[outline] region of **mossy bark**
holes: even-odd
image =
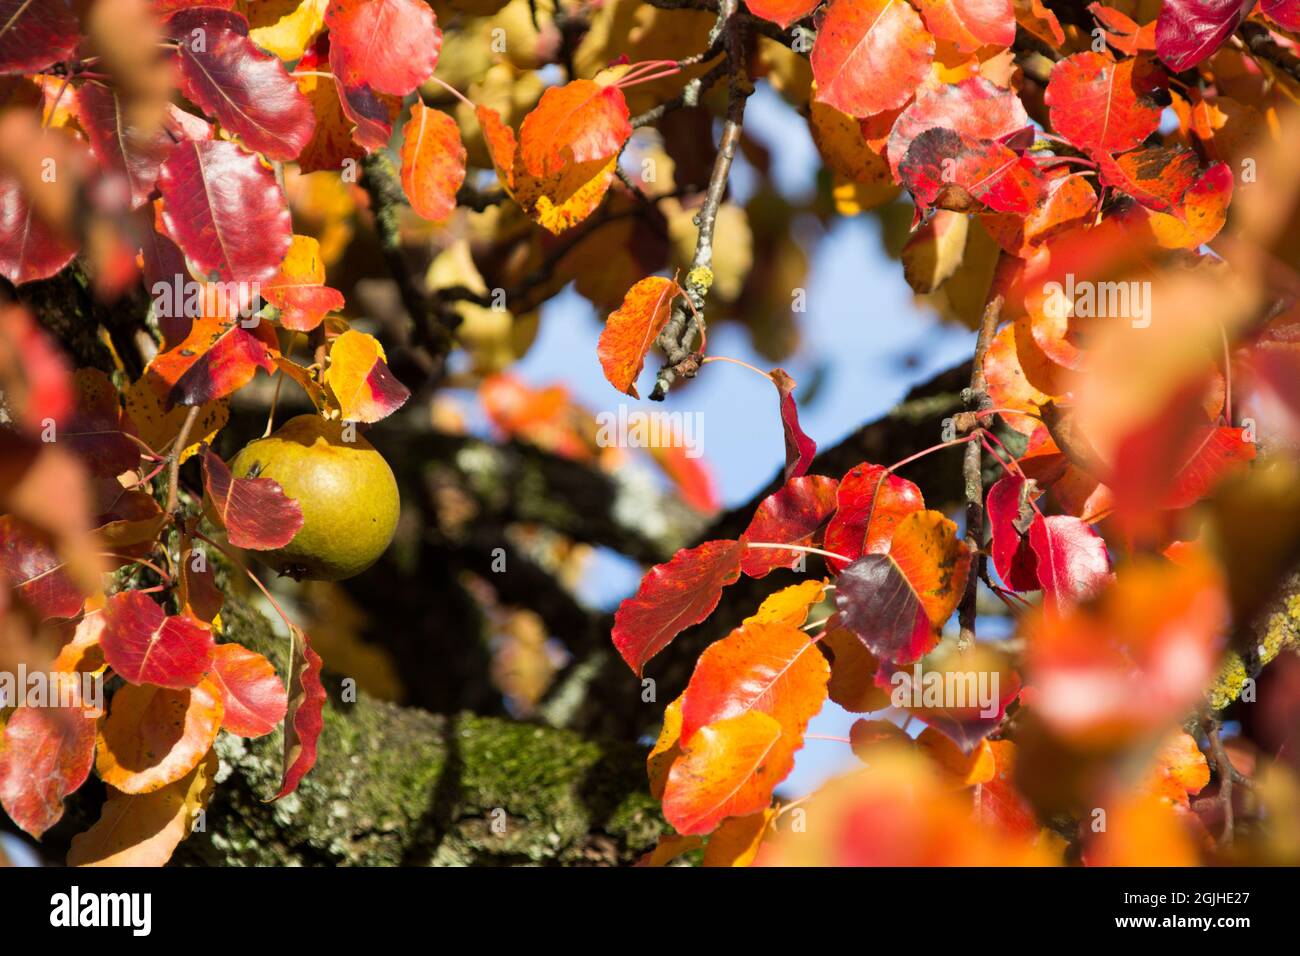
[[[275,803],[263,802],[277,790],[282,767],[282,732],[249,741],[223,734],[216,747],[222,762],[217,787],[202,830],[178,848],[174,862],[216,865],[484,865],[617,864],[630,862],[654,843],[665,825],[646,789],[644,750],[633,745],[602,745],[570,732],[515,721],[464,714],[443,716],[380,702],[358,693],[355,703],[346,703],[341,683],[327,678],[328,698],[317,763],[294,794]],[[243,603],[228,603],[222,614],[226,637],[265,653],[280,666],[285,650],[264,617]]]

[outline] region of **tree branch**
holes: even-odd
[[[730,72],[728,105],[720,141],[704,202],[694,221],[699,229],[695,252],[683,287],[690,305],[679,301],[657,340],[658,346],[665,352],[666,360],[659,373],[649,399],[662,402],[678,377],[692,377],[698,369],[698,357],[689,345],[698,333],[703,332],[705,299],[713,281],[712,269],[714,232],[718,212],[726,192],[731,167],[741,137],[746,103],[753,90],[747,75],[744,32],[740,19],[735,16],[739,0],[719,0],[718,20],[710,36],[710,47],[721,35],[726,52],[725,62]]]

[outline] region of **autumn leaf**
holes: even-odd
[[[8,587],[43,618],[73,618],[80,612],[85,598],[65,568],[65,562],[56,554],[52,539],[14,515],[0,515],[0,575]]]
[[[795,22],[811,14],[820,4],[820,0],[747,0],[746,6],[754,15],[777,24],[785,29]]]
[[[1098,172],[1101,183],[1121,190],[1149,208],[1157,211],[1168,212],[1180,204],[1184,195],[1195,181],[1199,172],[1199,161],[1194,151],[1180,146],[1141,148],[1115,157],[1103,154],[1098,156]]]
[[[91,473],[99,477],[114,477],[136,467],[140,460],[140,450],[130,435],[130,425],[124,418],[117,389],[106,374],[97,369],[77,369],[73,378],[78,398],[74,411],[62,424],[58,437],[87,467]]]
[[[829,699],[851,713],[867,713],[884,709],[890,706],[890,694],[876,683],[875,678],[881,663],[858,636],[843,626],[837,613],[827,623],[820,643],[832,656],[828,693]]]
[[[17,178],[6,171],[0,171],[0,274],[17,286],[54,276],[71,262],[79,247],[49,225],[33,207]]]
[[[448,114],[426,107],[419,101],[412,106],[411,118],[404,128],[401,155],[401,180],[404,192],[416,213],[427,220],[438,222],[446,219],[455,208],[457,192],[464,181],[466,173],[466,154],[456,122]]]
[[[973,77],[957,83],[920,88],[916,97],[900,114],[889,131],[886,149],[892,172],[898,177],[899,167],[914,139],[925,130],[937,127],[949,129],[971,139],[1000,141],[1030,125],[1029,117],[1019,97],[1013,92],[998,86],[981,77]]]
[[[864,117],[903,105],[924,77],[933,59],[935,48],[934,38],[923,28],[920,16],[904,0],[832,0],[819,21],[817,38],[810,56],[811,68],[817,83],[816,98],[851,116]]]
[[[1137,146],[1158,127],[1161,109],[1160,96],[1165,80],[1163,72],[1147,56],[1116,61],[1103,54],[1085,52],[1071,55],[1054,65],[1045,96],[1053,129],[1076,146],[1087,151],[1121,152]]]
[[[247,18],[232,11],[203,7],[176,12],[167,22],[166,32],[178,42],[180,89],[186,97],[242,139],[247,146],[273,160],[286,161],[295,159],[312,137],[315,119],[307,101],[278,58],[261,52],[250,37]]]
[[[441,50],[442,36],[431,8],[419,0],[331,0],[325,14],[325,23],[329,30],[333,71],[345,86],[361,83],[379,93],[403,96],[410,93],[433,74]]]
[[[134,795],[122,793],[110,788],[108,798],[101,807],[99,819],[87,830],[72,837],[67,860],[68,866],[160,867],[169,860],[176,847],[193,832],[197,814],[206,807],[214,791],[219,762],[215,751],[211,751],[184,777],[150,793]]]
[[[1009,475],[997,481],[988,492],[986,506],[991,532],[991,554],[997,574],[1006,587],[1016,591],[1034,591],[1041,586],[1037,572],[1037,557],[1028,540],[1029,528],[1035,516],[1029,483],[1023,476]]]
[[[808,720],[820,710],[825,699],[830,666],[807,634],[794,625],[754,623],[742,626],[711,646],[700,656],[687,688],[682,709],[681,740],[688,746],[699,728],[754,710],[769,714],[780,723],[783,735],[801,740]]]
[[[68,684],[77,703],[73,706],[22,706],[13,711],[4,725],[0,753],[0,803],[13,822],[37,840],[63,816],[63,800],[87,780],[94,757],[95,741],[95,718],[87,715],[80,701],[80,682]]]
[[[937,511],[918,511],[903,518],[894,530],[888,554],[868,553],[845,568],[837,578],[836,603],[843,625],[859,636],[875,656],[900,663],[910,663],[929,651],[937,643],[939,627],[953,614],[964,593],[972,555],[956,536],[956,525]]]
[[[932,293],[951,277],[961,265],[966,247],[969,219],[966,215],[945,210],[938,210],[924,223],[919,225],[899,254],[904,266],[904,277],[915,293],[924,294]]]
[[[369,423],[382,420],[404,405],[411,393],[389,370],[382,345],[371,335],[350,329],[334,340],[329,350],[329,366],[323,380],[337,402],[343,420]]]
[[[292,650],[285,722],[283,772],[281,785],[273,800],[278,800],[294,792],[316,762],[318,741],[324,726],[322,710],[327,697],[320,678],[323,661],[311,647],[306,632],[294,625],[291,629]]]
[[[72,56],[81,38],[79,25],[69,0],[43,0],[39,3],[30,3],[25,0],[3,0],[0,4],[0,22],[4,22],[5,28],[0,34],[0,74],[30,73],[39,72],[56,63]]]
[[[666,706],[659,735],[647,758],[647,773],[650,794],[657,800],[662,800],[669,770],[681,752],[680,735],[684,697],[684,693]]]
[[[1101,591],[1095,600],[1036,618],[1027,630],[1029,682],[1034,689],[1033,709],[1065,740],[1089,747],[1113,746],[1140,734],[1169,728],[1198,703],[1215,670],[1227,620],[1227,604],[1220,572],[1205,558],[1175,564],[1162,559],[1144,557],[1121,567],[1113,582]]]
[[[1235,31],[1255,5],[1255,0],[1166,0],[1162,3],[1156,23],[1156,47],[1159,57],[1172,71],[1179,72],[1192,68],[1213,54]]]
[[[781,624],[790,627],[799,627],[803,625],[811,607],[821,601],[826,588],[826,581],[807,580],[772,593],[765,598],[754,614],[747,617],[742,621],[742,626],[769,624]]]
[[[627,104],[622,91],[616,86],[580,79],[546,90],[536,108],[525,117],[519,132],[519,159],[529,176],[540,179],[559,175],[572,165],[594,163],[602,165],[621,150],[632,132]]]
[[[298,61],[324,27],[324,15],[329,0],[295,0],[295,4],[288,11],[271,22],[250,29],[250,36],[257,46],[287,62]]]
[[[223,281],[257,282],[272,278],[288,250],[292,236],[289,209],[272,171],[261,164],[254,155],[227,141],[198,142],[184,141],[177,144],[161,167],[158,183],[164,202],[162,220],[171,238],[175,240],[190,261],[205,275],[214,274]]]
[[[801,476],[787,481],[781,488],[761,502],[740,540],[745,543],[792,544],[810,546],[816,534],[835,510],[838,481],[824,476]],[[807,556],[801,551],[763,548],[747,550],[741,564],[742,572],[751,577],[763,577],[778,567],[793,567],[800,564]]]
[[[768,760],[782,733],[780,724],[768,714],[753,710],[702,728],[672,764],[663,793],[664,816],[681,834],[710,833],[725,817],[749,815],[765,809],[770,804],[773,787],[781,780],[769,769]]]
[[[965,213],[984,210],[1028,215],[1040,200],[1043,188],[1039,170],[1031,160],[992,140],[978,140],[946,128],[934,127],[919,133],[911,142],[897,169],[902,182],[919,204]]]
[[[747,867],[756,859],[762,841],[769,830],[776,812],[769,809],[748,815],[728,818],[711,835],[705,848],[703,863],[704,867]]]
[[[270,323],[257,322],[249,328],[244,321],[205,317],[194,320],[188,337],[174,348],[155,356],[146,369],[146,378],[162,402],[164,412],[170,412],[175,405],[205,406],[228,397],[251,380],[259,367],[270,374],[277,370],[273,358],[278,352],[278,342]]]
[[[93,155],[105,167],[123,177],[130,191],[132,207],[139,208],[146,204],[154,191],[162,162],[166,159],[174,142],[161,124],[150,130],[131,123],[127,118],[121,92],[92,81],[80,87],[75,104],[78,121],[88,135]]]
[[[963,53],[971,53],[986,45],[1009,47],[1015,39],[1015,15],[1011,0],[919,0],[918,6],[929,31],[937,40],[951,42],[955,49]]]
[[[638,399],[636,381],[644,365],[645,356],[669,319],[673,301],[683,291],[674,280],[652,275],[637,282],[627,293],[620,308],[610,314],[600,336],[597,351],[605,377],[616,389]]]
[[[325,267],[321,257],[319,241],[311,236],[294,235],[288,251],[275,276],[261,285],[261,294],[280,311],[279,322],[285,329],[308,333],[318,327],[328,313],[342,309],[345,303],[342,293],[325,285]]]
[[[612,639],[617,650],[638,678],[642,673],[646,662],[670,643],[678,633],[708,617],[720,600],[722,589],[738,580],[745,547],[740,541],[720,540],[706,542],[694,548],[680,550],[669,562],[655,566],[643,577],[635,595],[624,600],[616,612]]]
[[[799,421],[798,407],[792,395],[797,382],[782,369],[774,368],[767,373],[778,392],[780,417],[782,422],[786,461],[784,475],[786,481],[804,475],[811,465],[817,450],[817,443],[803,431]]]
[[[1110,561],[1104,540],[1085,522],[1076,517],[1065,515],[1036,515],[1029,526],[1028,541],[1036,558],[1037,574],[1047,606],[1054,606],[1081,601],[1097,593],[1111,579]]]
[[[100,777],[110,786],[129,794],[151,793],[186,776],[207,754],[220,728],[223,712],[221,691],[210,679],[204,679],[191,689],[176,690],[147,685],[126,684],[114,694],[108,716],[100,722],[96,767]]]
[[[224,704],[223,729],[237,736],[255,738],[269,734],[287,713],[287,693],[272,665],[265,657],[238,644],[226,643],[216,646],[213,653],[211,679],[221,691]]]
[[[203,455],[204,490],[213,513],[225,529],[230,542],[234,547],[258,550],[272,550],[286,546],[303,526],[303,513],[299,503],[287,497],[279,483],[270,478],[237,478],[232,475],[228,465],[210,449],[205,449]]]
[[[169,616],[160,605],[139,591],[124,591],[110,597],[103,610],[104,626],[99,639],[107,663],[121,677],[133,684],[150,684],[178,690],[193,687],[206,675],[213,662],[213,639],[210,627],[182,615]]]
[[[850,470],[840,481],[837,491],[837,509],[826,530],[825,549],[849,560],[828,559],[834,570],[839,571],[863,554],[887,552],[896,526],[905,516],[925,508],[922,496],[916,485],[887,471],[884,467],[864,462]]]

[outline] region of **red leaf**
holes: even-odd
[[[998,576],[1008,588],[1017,591],[1033,591],[1040,587],[1037,572],[1037,558],[1027,539],[1027,533],[1035,515],[1029,495],[1029,484],[1024,477],[1009,475],[996,482],[988,492],[986,507],[991,527],[991,553]]]
[[[411,92],[433,74],[440,53],[442,35],[431,7],[419,0],[331,0],[325,14],[325,23],[330,32],[331,62],[335,75],[344,86],[368,86],[376,92],[402,96]]]
[[[173,141],[162,125],[148,132],[128,123],[120,96],[117,91],[93,81],[84,84],[78,91],[76,109],[78,121],[88,135],[93,154],[102,165],[123,177],[129,189],[133,208],[143,207],[155,189],[160,167],[170,151]]]
[[[215,512],[226,530],[229,541],[233,547],[260,550],[270,550],[285,547],[303,526],[302,510],[298,502],[287,497],[279,483],[269,478],[234,478],[225,462],[208,448],[203,454],[204,488]]]
[[[273,799],[277,800],[295,791],[304,775],[314,766],[317,755],[317,743],[324,726],[323,711],[326,694],[320,679],[322,661],[310,646],[306,633],[294,625],[291,630],[293,646],[284,737],[284,773],[280,790]]]
[[[0,74],[34,73],[72,56],[80,40],[79,25],[69,0],[0,0]]]
[[[225,705],[222,729],[241,737],[254,738],[269,734],[286,715],[288,703],[286,690],[270,662],[265,657],[238,644],[227,643],[216,646],[213,653],[212,681],[221,690]]]
[[[1104,540],[1081,518],[1065,515],[1051,515],[1046,517],[1035,516],[1029,530],[1029,542],[1037,558],[1037,573],[1047,606],[1054,607],[1078,602],[1094,595],[1111,579],[1110,561]]]
[[[1008,47],[1014,42],[1016,24],[1013,0],[919,0],[918,4],[927,28],[938,40],[950,42],[961,53],[972,53],[985,45]]]
[[[43,618],[73,618],[79,613],[85,598],[64,568],[65,562],[55,554],[50,540],[13,515],[2,515],[0,519],[0,581],[15,590],[19,598],[35,610]]]
[[[1179,72],[1192,68],[1213,54],[1233,33],[1254,7],[1256,0],[1163,0],[1156,24],[1156,48],[1160,59],[1174,71]]]
[[[797,383],[782,369],[774,368],[768,374],[778,391],[779,399],[779,410],[783,428],[786,458],[784,477],[786,481],[805,474],[815,458],[817,445],[802,429],[798,417],[798,408],[792,394]]]
[[[802,476],[790,480],[779,490],[762,501],[740,540],[768,543],[810,545],[816,533],[836,509],[836,492],[839,484],[835,479],[823,476]],[[746,552],[741,564],[742,573],[759,579],[778,567],[794,567],[805,557],[804,552],[772,549],[753,549]]]
[[[239,13],[209,8],[199,8],[175,13],[167,23],[168,35],[179,41],[180,89],[186,97],[242,139],[251,150],[262,152],[272,160],[289,161],[295,159],[311,139],[316,120],[307,100],[278,58],[260,51],[248,36],[249,22]]]
[[[572,165],[606,161],[619,152],[632,133],[626,101],[621,90],[615,86],[605,86],[590,80],[578,79],[559,87],[548,88],[535,109],[526,116],[520,128],[519,154],[525,169],[531,176],[540,178],[560,174]]]
[[[431,109],[417,101],[412,107],[411,118],[404,128],[401,152],[401,183],[413,210],[424,219],[436,222],[446,219],[455,209],[457,192],[465,179],[467,154],[461,140],[459,129],[454,119],[446,113]]]
[[[192,142],[179,142],[160,169],[159,184],[164,201],[162,217],[166,230],[205,277],[214,273],[222,281],[262,281],[273,276],[291,245],[291,219],[287,203],[272,171],[261,164],[256,156],[227,141]]]
[[[79,705],[70,707],[19,707],[9,718],[3,732],[3,744],[0,748],[0,803],[13,821],[28,834],[38,839],[63,816],[63,799],[84,784],[93,763],[96,737],[96,720]],[[68,685],[79,699],[80,683],[74,682]]]
[[[15,177],[6,172],[0,172],[0,273],[16,285],[51,277],[64,268],[76,254],[78,247],[49,226],[33,209],[29,199]]]
[[[1284,29],[1293,33],[1300,32],[1300,0],[1261,0],[1259,7],[1260,13]]]
[[[1121,152],[1137,146],[1158,127],[1162,106],[1157,94],[1166,81],[1162,70],[1148,57],[1115,61],[1103,54],[1083,51],[1060,61],[1053,68],[1045,96],[1053,130],[1086,151]]]
[[[212,664],[213,638],[208,627],[188,617],[167,615],[161,606],[139,591],[127,591],[112,595],[103,610],[104,627],[99,638],[106,662],[114,671],[132,684],[150,684],[177,690],[193,687],[204,677]]]
[[[718,604],[723,588],[735,582],[739,577],[745,546],[740,541],[718,540],[706,542],[694,548],[681,550],[667,563],[655,566],[644,576],[635,595],[622,601],[616,613],[612,637],[615,647],[637,676],[641,675],[646,662],[670,643],[681,631],[706,619]]]
[[[640,280],[627,292],[621,306],[608,317],[599,339],[597,352],[606,379],[616,388],[634,398],[640,398],[635,383],[643,368],[645,356],[669,319],[673,300],[683,291],[674,280],[652,276]]]
[[[866,553],[883,553],[887,551],[896,525],[906,516],[925,507],[922,494],[915,484],[886,471],[885,467],[864,462],[851,470],[840,480],[837,493],[837,510],[828,527],[825,536],[825,548],[852,561]],[[836,572],[843,570],[847,563],[827,559]]]
[[[935,50],[934,38],[926,32],[917,13],[904,0],[833,0],[819,20],[818,33],[810,58],[812,71],[817,84],[816,98],[851,116],[860,118],[902,106],[928,72]]]
[[[888,554],[868,554],[849,565],[837,577],[835,599],[841,623],[860,638],[867,648],[881,660],[909,663],[929,652],[938,641],[940,628],[952,614],[963,595],[971,560],[970,552],[956,536],[956,526],[937,511],[913,512],[897,524]]]
[[[812,13],[820,4],[821,0],[747,0],[745,6],[756,16],[777,24],[784,29]]]
[[[899,166],[916,136],[927,129],[941,126],[973,139],[1000,140],[1029,126],[1030,121],[1019,96],[980,77],[971,77],[958,83],[922,88],[915,99],[898,117],[889,134],[886,152],[896,180],[899,176]]]
[[[1036,207],[1042,194],[1042,179],[1037,166],[1029,159],[994,141],[974,139],[949,129],[936,127],[922,131],[912,141],[898,168],[901,181],[922,207],[935,206],[957,212],[974,212],[986,207],[995,211],[1027,215]]]
[[[1221,426],[1210,430],[1194,454],[1177,474],[1172,490],[1163,503],[1163,507],[1173,509],[1188,507],[1204,497],[1230,472],[1237,466],[1253,460],[1256,454],[1256,444],[1244,440],[1241,427]]]
[[[72,409],[76,400],[69,365],[59,345],[35,320],[27,308],[19,305],[2,305],[0,309],[0,367],[6,383],[4,400],[14,425],[36,431],[43,429],[47,419],[62,420]]]
[[[251,380],[259,367],[271,375],[277,370],[273,359],[277,349],[275,333],[269,322],[260,322],[252,329],[245,328],[241,320],[230,321],[216,318],[201,318],[193,321],[189,335],[173,349],[158,355],[151,361],[147,374],[168,410],[177,404],[200,405],[228,396]]]

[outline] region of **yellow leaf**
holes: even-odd
[[[728,818],[710,837],[704,854],[703,865],[707,867],[747,867],[753,862],[776,811],[770,808],[747,816]]]
[[[780,623],[795,627],[801,626],[805,621],[809,609],[821,599],[825,588],[825,581],[808,580],[781,590],[768,596],[753,615],[743,621],[743,626],[757,624]]]
[[[156,389],[151,386],[147,373],[128,388],[125,396],[126,410],[136,428],[139,437],[156,452],[162,453],[178,435],[190,409],[189,406],[178,405],[166,412]],[[193,455],[202,443],[210,443],[227,422],[229,415],[227,400],[223,399],[202,405],[189,435],[189,443],[180,456],[182,463]]]
[[[250,30],[250,36],[256,45],[285,61],[295,61],[301,58],[307,48],[323,28],[325,9],[329,0],[302,0],[291,11],[264,26],[257,26]],[[285,6],[281,4],[265,6]]]
[[[409,399],[409,392],[388,369],[384,350],[378,340],[369,334],[349,330],[334,340],[329,352],[329,366],[324,380],[335,399],[342,418],[350,421],[375,422],[392,413]]]
[[[193,828],[196,814],[206,807],[212,794],[219,762],[215,752],[210,750],[204,759],[184,777],[152,793],[137,795],[124,794],[111,788],[98,820],[90,829],[73,837],[67,860],[70,866],[161,866],[169,860],[177,845],[187,837]]]

